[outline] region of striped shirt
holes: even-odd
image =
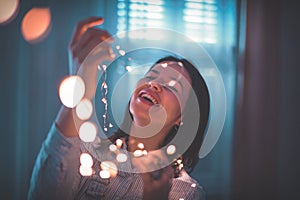
[[[99,176],[100,166],[101,161],[108,159],[109,154],[102,154],[101,151],[97,151],[97,144],[99,149],[102,146],[98,144],[96,139],[94,143],[84,145],[78,137],[68,138],[64,137],[57,129],[54,123],[46,138],[38,155],[32,174],[28,196],[28,199],[54,199],[58,200],[62,199],[66,200],[71,199],[85,200],[86,199],[101,199],[110,200],[114,199],[131,200],[143,198],[143,182],[141,174],[129,172],[129,168],[132,167],[130,161],[118,164],[118,169],[124,169],[118,171],[117,176],[109,179],[104,179]],[[173,178],[171,188],[169,194],[169,199],[175,200],[184,199],[192,199],[190,200],[204,199],[204,192],[201,186],[183,170],[178,178]],[[94,162],[93,169],[95,173],[91,176],[84,176],[80,175],[79,170],[80,162],[79,158],[82,152],[88,152],[92,155]]]

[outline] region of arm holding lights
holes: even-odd
[[[80,179],[80,175],[78,171],[80,151],[80,140],[78,136],[78,128],[83,122],[73,113],[75,109],[62,106],[53,126],[48,135],[38,156],[32,176],[31,182],[31,186],[29,194],[29,199],[73,199],[77,191]],[[103,23],[103,18],[95,17],[91,17],[79,22],[76,27],[69,46],[69,63],[70,75],[79,74],[85,83],[85,98],[91,99],[94,97],[97,85],[98,64],[105,60],[110,60],[114,57],[110,45],[112,41],[111,37],[106,31],[93,27]],[[167,199],[171,188],[174,172],[172,167],[168,166],[153,172],[149,172],[148,168],[158,160],[158,164],[167,160],[163,152],[149,152],[148,156],[139,158],[132,161],[135,166],[142,173],[143,185],[143,199]],[[102,48],[98,55],[99,60],[96,60],[88,65],[81,65],[89,54],[99,43],[103,43]],[[152,169],[159,169],[155,165]]]
[[[58,114],[56,120],[48,134],[46,139],[43,143],[42,147],[36,160],[32,174],[28,195],[28,199],[74,199],[80,179],[80,174],[78,173],[79,159],[81,152],[80,146],[81,142],[78,136],[78,132],[76,128],[75,124],[79,125],[83,122],[73,113],[75,109],[66,107],[63,105]],[[109,44],[110,35],[106,31],[92,27],[103,23],[103,18],[95,17],[91,17],[79,22],[76,27],[69,46],[70,64],[70,74],[79,74],[85,83],[85,98],[91,99],[94,95],[96,89],[97,67],[98,64],[88,63],[91,65],[80,67],[85,58],[93,48],[103,41],[106,44],[102,47],[105,47],[99,55],[99,60],[94,61],[100,63],[101,59],[111,59],[112,57],[111,50]]]
[[[104,19],[100,17],[91,17],[81,21],[77,23],[69,47],[69,70],[71,75],[76,74],[80,75],[83,80],[85,84],[85,98],[91,99],[94,97],[97,85],[97,76],[98,70],[97,68],[99,63],[104,60],[110,60],[114,58],[111,47],[110,47],[109,43],[113,42],[113,40],[109,33],[104,30],[93,27],[103,23]],[[78,127],[83,123],[77,116],[73,114],[74,110],[73,108],[69,108],[62,106],[57,116],[56,121],[56,126],[64,136],[69,137],[73,137],[78,136]],[[84,60],[95,47],[101,43],[102,47],[101,53],[97,54],[97,59],[87,65],[81,66]]]

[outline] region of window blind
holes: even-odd
[[[118,9],[118,22],[117,29],[118,33],[123,32],[125,34],[119,34],[118,37],[123,37],[127,36],[127,33],[123,31],[134,30],[144,28],[160,28],[164,27],[164,20],[163,22],[164,14],[164,0],[118,0],[118,5],[117,3]],[[151,39],[151,36],[145,30],[130,32],[128,36],[129,38],[140,39]]]
[[[183,13],[184,29],[184,33],[195,41],[203,43],[217,43],[217,31],[218,19],[217,21],[218,13],[218,5],[216,0],[185,0],[184,5]]]

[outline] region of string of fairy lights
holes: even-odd
[[[59,96],[61,101],[66,107],[75,108],[77,117],[84,121],[79,128],[79,138],[84,142],[90,143],[94,142],[98,133],[98,127],[90,120],[94,109],[91,100],[84,97],[85,91],[85,87],[84,80],[78,75],[72,75],[65,78],[61,83],[59,87]],[[101,162],[100,167],[99,176],[104,179],[115,177],[118,173],[117,163],[123,163],[128,160],[128,156],[121,150],[124,142],[123,140],[117,139],[114,144],[109,144],[108,151],[115,154],[115,161],[108,160]],[[108,114],[109,116],[108,107],[109,102],[107,99],[108,92],[109,90],[107,82],[107,65],[103,64],[100,64],[97,69],[103,73],[100,79],[101,101],[104,107],[103,120],[103,125],[102,130],[106,133],[108,129],[113,127],[113,126],[109,119]],[[82,176],[91,176],[96,173],[93,169],[94,162],[92,157],[89,152],[85,152],[80,155],[80,162],[79,171]],[[149,155],[143,143],[138,143],[137,148],[133,153],[134,158]],[[166,155],[174,155],[176,152],[176,146],[172,144],[166,148]],[[115,46],[116,51],[121,56],[125,56],[125,50],[121,49],[120,44]],[[178,169],[183,169],[182,159],[178,159],[175,163]],[[127,66],[125,68],[129,73],[132,69]],[[163,62],[162,67],[166,69],[167,64]],[[172,86],[174,83],[172,79],[168,84]],[[182,63],[177,63],[181,66],[182,66]]]

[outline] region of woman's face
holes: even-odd
[[[151,124],[163,123],[163,127],[168,129],[181,122],[181,115],[189,95],[191,87],[191,80],[189,74],[180,62],[166,61],[155,65],[137,84],[137,86],[130,100],[130,111],[133,117],[134,123],[140,126],[145,126]]]

